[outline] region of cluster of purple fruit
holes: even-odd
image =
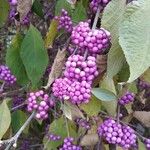
[[[87,22],[80,22],[77,26],[73,27],[73,30],[71,36],[72,43],[79,47],[82,51],[83,50],[87,49],[89,53],[94,54],[104,54],[108,47],[109,47],[110,43],[110,33],[106,30],[102,28],[98,30],[99,29],[90,29],[89,23]]]
[[[124,105],[129,104],[129,103],[134,101],[135,95],[135,94],[130,92],[126,92],[119,100],[120,101],[118,101],[120,105]]]
[[[147,150],[150,150],[150,139],[145,139],[144,142],[146,146]]]
[[[0,80],[1,80],[7,83],[8,84],[14,84],[15,83],[17,79],[16,78],[11,72],[9,68],[7,66],[1,65],[0,68]]]
[[[150,88],[150,83],[147,82],[142,80],[139,80],[138,83],[138,87],[142,90],[146,90]]]
[[[52,100],[51,99],[48,95],[49,94],[44,94],[44,91],[40,90],[40,91],[30,93],[28,98],[27,101],[27,109],[29,112],[36,111],[36,118],[42,120],[48,118],[48,112],[49,108],[54,106],[54,101]]]
[[[104,121],[103,124],[100,125],[98,129],[98,133],[100,137],[104,137],[107,142],[111,144],[115,144],[118,145],[123,148],[126,149],[133,147],[136,143],[136,136],[133,129],[128,126],[126,126],[116,122],[116,121],[112,119],[108,119]]]
[[[64,29],[68,32],[72,32],[73,26],[73,24],[71,18],[68,14],[68,12],[66,10],[62,9],[61,14],[60,16],[56,16],[55,19],[59,21],[59,23],[58,30],[63,29]]]
[[[65,77],[69,78],[68,79],[81,81],[85,81],[91,84],[94,78],[98,76],[99,73],[97,69],[96,62],[96,58],[91,56],[88,56],[86,62],[83,56],[77,55],[72,55],[74,56],[70,56],[67,61],[65,65],[66,65],[66,68],[64,73]]]
[[[53,134],[54,133],[49,133],[46,135],[49,140],[52,141],[59,141],[61,138],[61,136]]]
[[[86,120],[81,118],[77,118],[75,121],[79,126],[88,130],[91,128],[90,123]]]
[[[109,0],[92,0],[90,3],[90,8],[94,13],[97,12],[98,7],[101,6],[102,10],[103,10],[106,5],[111,1]]]
[[[89,84],[85,81],[80,82],[76,81],[72,81],[67,78],[58,78],[58,80],[57,78],[53,84],[52,90],[54,95],[55,96],[62,100],[64,99],[65,100],[69,100],[74,104],[88,103],[89,101],[91,91],[91,87],[90,84]]]
[[[64,141],[63,146],[58,150],[81,150],[83,149],[79,146],[73,144],[74,139],[71,137],[67,137],[69,138],[65,138]]]

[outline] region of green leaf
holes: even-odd
[[[44,47],[44,43],[41,36],[40,32],[32,25],[31,25],[22,43],[21,49],[21,53],[20,54],[24,65],[28,76],[32,83],[32,84],[34,87],[37,86],[37,85],[41,78],[44,73],[48,63],[48,55],[46,49]]]
[[[83,21],[87,19],[87,15],[86,10],[82,3],[82,1],[78,1],[80,2],[77,2],[77,4],[75,8],[75,12],[74,10],[72,17],[73,22],[77,23],[81,21]]]
[[[9,127],[11,122],[11,118],[10,111],[8,108],[7,103],[6,105],[6,100],[4,99],[0,106],[0,138],[1,140],[4,134],[5,134]]]
[[[149,83],[150,83],[150,69],[149,69],[145,72],[144,73],[141,78],[145,81]]]
[[[23,36],[19,33],[17,33],[13,40],[11,45],[10,48],[7,49],[6,58],[6,63],[9,67],[14,75],[16,76],[17,80],[18,83],[22,85],[25,85],[29,80],[27,76],[25,68],[21,59],[20,56],[21,45],[23,40]]]
[[[61,10],[64,9],[67,11],[68,11],[68,12],[71,16],[72,8],[71,10],[71,5],[65,0],[57,0],[55,8],[55,16],[59,16],[61,14]]]
[[[112,92],[116,95],[117,94],[114,83],[113,79],[106,77],[102,80],[102,81],[100,85],[101,88],[108,90]],[[115,116],[117,107],[117,101],[115,100],[113,101],[107,101],[109,102],[105,101],[101,101],[102,105],[103,107],[104,105],[104,107],[108,113],[110,115]]]
[[[93,88],[92,90],[92,94],[98,98],[99,100],[104,101],[110,101],[117,100],[117,99],[116,95],[112,92],[108,90],[100,88]]]
[[[141,141],[138,137],[138,149],[141,150],[146,150],[145,144],[142,142]]]
[[[129,4],[124,14],[122,21],[120,25],[119,32],[119,42],[123,50],[128,64],[129,64],[130,72],[130,76],[128,80],[128,82],[131,82],[135,80],[136,79],[147,70],[150,65],[150,18],[149,11],[150,13],[150,7],[149,0],[144,0],[146,1],[141,1],[141,3],[133,3]]]
[[[84,113],[85,111],[87,115],[88,114],[90,116],[95,116],[100,112],[101,108],[101,103],[96,97],[92,96],[89,103],[87,104],[82,104],[79,106],[83,111],[84,109]]]
[[[44,17],[44,15],[41,2],[39,1],[41,0],[35,0],[32,6],[32,11],[36,13],[36,14],[42,18]]]
[[[66,138],[68,134],[67,135],[67,130],[65,121],[66,120],[62,117],[58,119],[53,121],[50,125],[49,132],[50,132],[56,135],[60,135],[61,136],[61,140],[57,141],[52,141],[48,140],[46,136],[45,137],[43,143],[44,141],[44,145],[47,150],[56,150],[58,146],[60,146],[63,142],[64,138]],[[71,121],[67,121],[68,123],[69,133],[71,137],[76,137],[76,134],[75,129],[76,129],[74,125]]]
[[[52,47],[54,40],[58,32],[57,26],[58,28],[58,23],[54,18],[51,23],[48,31],[46,36],[45,43],[45,47],[47,48]]]
[[[13,133],[16,133],[22,126],[27,119],[27,116],[23,111],[19,110],[12,113],[12,119],[11,123],[13,131]],[[23,130],[26,131],[28,130]],[[28,129],[27,127],[26,129]]]
[[[9,4],[8,0],[0,0],[0,27],[4,26],[5,23],[7,19],[9,11]]]
[[[107,69],[107,76],[111,78],[119,72],[123,65],[125,61],[125,57],[119,44],[119,25],[121,21],[126,5],[126,0],[112,0],[106,7],[104,11],[104,13],[102,19],[102,27],[109,31],[111,34],[111,41],[112,45],[110,50],[108,54]]]

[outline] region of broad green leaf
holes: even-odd
[[[39,1],[41,0],[35,0],[32,6],[32,11],[36,13],[36,14],[42,18],[44,17],[42,6],[41,2]]]
[[[102,80],[102,81],[100,85],[101,88],[108,90],[112,92],[116,95],[117,94],[114,83],[113,79],[106,77]],[[110,102],[105,101],[101,101],[102,105],[103,107],[104,105],[104,107],[108,113],[109,114],[115,116],[116,112],[117,105],[117,101],[115,100],[113,101],[108,101]]]
[[[72,4],[68,4],[70,3],[65,0],[57,0],[55,8],[55,16],[59,16],[61,14],[61,10],[64,9],[67,11],[69,11],[67,12],[71,15],[72,10],[71,5]]]
[[[121,21],[126,5],[126,0],[112,0],[106,7],[104,11],[104,13],[102,19],[102,27],[109,31],[111,34],[111,41],[112,45],[110,50],[108,54],[107,69],[107,76],[111,78],[119,72],[123,65],[125,61],[125,57],[119,44],[119,25]]]
[[[138,137],[138,149],[141,150],[146,150],[145,144],[142,142],[141,141]]]
[[[12,113],[12,119],[11,123],[13,131],[13,133],[15,133],[20,129],[27,119],[27,116],[23,111],[19,110]],[[26,130],[25,130],[23,131],[28,131]],[[27,127],[26,129],[28,129]]]
[[[141,3],[133,3],[129,4],[124,14],[122,21],[120,25],[119,32],[119,42],[122,48],[126,58],[128,65],[129,63],[130,72],[130,76],[128,80],[128,82],[131,82],[135,80],[136,79],[147,70],[150,65],[150,18],[149,11],[150,13],[150,4],[149,0],[144,0],[146,1],[141,1]]]
[[[104,101],[110,101],[117,100],[117,99],[116,95],[112,92],[108,90],[100,88],[93,88],[92,90],[92,94],[98,98],[99,100]]]
[[[46,49],[44,47],[44,43],[41,36],[40,32],[32,25],[31,25],[22,43],[21,49],[21,53],[20,54],[24,65],[29,79],[31,80],[32,84],[34,87],[37,86],[37,85],[41,78],[43,74],[44,73],[48,63],[48,55]]]
[[[86,10],[82,3],[82,1],[78,1],[80,2],[77,2],[77,4],[75,8],[75,12],[74,10],[72,17],[73,22],[77,23],[81,21],[83,21],[87,19],[87,15]]]
[[[47,150],[54,150],[63,143],[63,139],[67,137],[68,133],[67,135],[67,130],[65,120],[62,116],[61,118],[54,120],[50,125],[49,132],[50,132],[56,135],[60,135],[62,137],[61,140],[57,141],[51,141],[46,138],[46,135],[45,137],[43,143],[44,141],[44,146],[46,149]],[[76,134],[75,129],[76,129],[73,123],[69,121],[67,121],[68,123],[69,133],[71,137],[76,137]]]
[[[11,122],[11,118],[10,111],[8,108],[7,103],[6,105],[6,100],[4,99],[2,103],[0,105],[0,138],[1,140],[4,134],[5,134],[9,127]]]
[[[54,18],[51,23],[48,31],[46,36],[45,43],[45,47],[47,48],[52,47],[54,40],[58,32],[57,26],[58,28],[58,23]]]
[[[83,6],[87,9],[89,5],[89,0],[82,0],[82,2]]]
[[[0,0],[0,27],[2,27],[5,23],[7,19],[9,11],[9,4],[8,0]]]
[[[146,70],[148,71],[145,71],[141,78],[145,81],[149,83],[150,83],[150,69]]]
[[[20,56],[21,46],[23,40],[23,36],[19,33],[17,33],[12,42],[11,46],[7,49],[6,58],[6,63],[9,67],[14,75],[16,76],[17,80],[18,83],[22,85],[26,84],[29,80],[27,76],[26,71]]]
[[[134,82],[130,83],[126,86],[128,86],[128,91],[135,93],[137,93],[137,84],[134,80]]]
[[[101,103],[96,97],[92,96],[89,103],[87,104],[81,104],[79,107],[83,110],[85,110],[83,111],[87,113],[85,114],[88,114],[90,116],[94,116],[98,114],[100,112],[101,108]]]

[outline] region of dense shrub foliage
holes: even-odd
[[[28,150],[115,150],[150,150],[150,63],[150,0],[132,0],[128,1],[124,0],[0,0],[0,149],[5,150],[13,149]]]

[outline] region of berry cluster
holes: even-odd
[[[73,142],[74,139],[71,137],[67,137],[69,138],[65,138],[64,141],[62,148],[58,149],[61,150],[81,150],[83,149],[79,146],[74,145]]]
[[[150,88],[150,83],[149,83],[145,81],[140,80],[139,79],[138,84],[139,89],[144,90],[146,90]]]
[[[80,22],[77,26],[73,27],[73,30],[71,36],[72,43],[78,46],[81,50],[85,50],[86,49],[92,54],[104,54],[105,52],[108,48],[110,44],[110,33],[104,29],[102,28],[98,30],[99,29],[90,29],[89,24],[90,23],[84,22]]]
[[[54,101],[50,99],[48,95],[43,93],[45,92],[41,90],[42,91],[40,91],[33,93],[33,92],[29,94],[29,96],[27,100],[28,104],[27,105],[27,109],[30,113],[31,112],[34,110],[36,111],[36,118],[41,120],[44,119],[48,118],[48,112],[49,108],[54,106]]]
[[[15,107],[22,104],[25,100],[24,98],[17,96],[16,96],[13,98],[12,107]],[[25,107],[23,106],[18,108],[20,108],[20,109]]]
[[[0,68],[0,80],[1,80],[7,83],[8,84],[14,84],[16,81],[17,80],[15,76],[11,74],[11,72],[9,68],[7,66],[1,65]]]
[[[106,5],[111,1],[109,0],[92,0],[90,4],[90,8],[94,13],[97,12],[98,7],[101,6],[102,10],[103,10]]]
[[[68,16],[68,12],[66,10],[62,9],[61,14],[60,16],[56,16],[55,19],[59,21],[58,31],[59,30],[64,28],[67,32],[72,32],[73,24],[69,15]]]
[[[78,117],[75,121],[79,126],[88,130],[91,128],[91,127],[88,121],[84,119],[79,118]]]
[[[58,80],[57,78],[53,84],[52,90],[54,94],[54,96],[55,96],[61,99],[62,101],[62,99],[69,100],[74,104],[88,103],[89,101],[91,91],[91,87],[90,84],[85,81],[80,82],[76,81],[72,81],[67,78],[58,78]]]
[[[46,135],[49,140],[52,141],[59,141],[61,138],[61,136],[53,134],[54,133],[49,133]]]
[[[144,142],[146,146],[147,150],[150,150],[150,139],[145,139]]]
[[[135,95],[135,94],[130,92],[126,92],[119,100],[120,101],[118,101],[120,105],[125,105],[129,103],[134,101]]]
[[[128,126],[126,126],[116,122],[116,121],[112,119],[109,119],[105,120],[103,124],[99,126],[98,131],[99,136],[100,136],[104,137],[107,141],[108,143],[112,144],[116,144],[122,147],[123,148],[127,149],[135,145],[136,143],[136,136],[133,129]]]
[[[83,56],[78,55],[74,55],[69,57],[66,63],[66,69],[64,73],[65,77],[66,77],[72,80],[77,80],[81,82],[81,81],[85,81],[91,84],[94,78],[99,74],[97,70],[96,61],[95,57],[89,56],[88,56],[86,61],[85,61]]]

